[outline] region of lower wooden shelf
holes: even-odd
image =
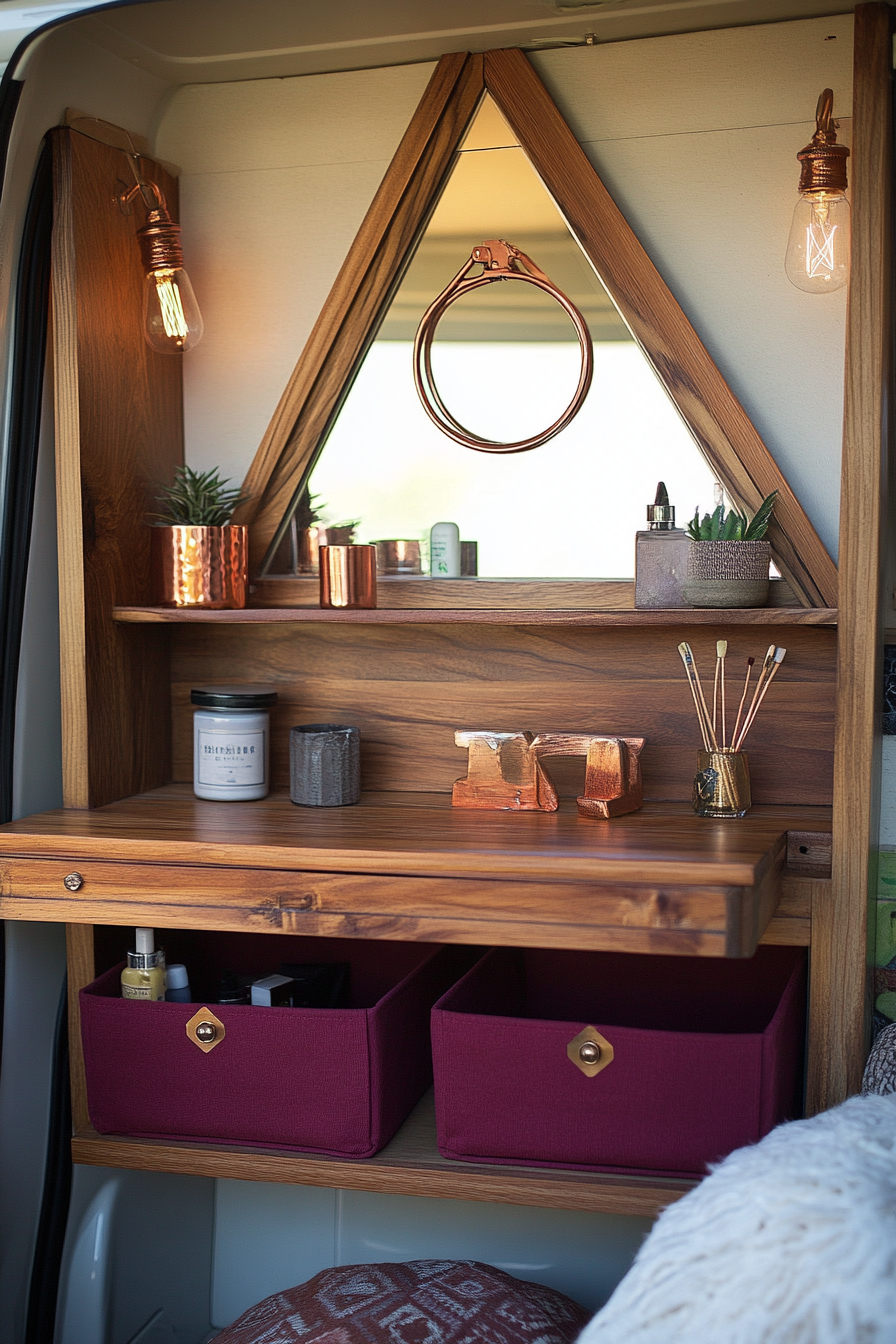
[[[363,1160],[339,1159],[263,1148],[144,1139],[99,1134],[90,1127],[77,1131],[72,1141],[72,1159],[79,1164],[227,1178],[362,1190],[394,1194],[513,1204],[652,1217],[693,1188],[695,1180],[617,1175],[569,1170],[471,1164],[444,1159],[437,1150],[432,1092],[423,1098],[392,1141],[375,1157]]]

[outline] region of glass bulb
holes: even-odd
[[[845,196],[840,191],[814,191],[801,193],[795,208],[785,258],[785,268],[789,279],[796,287],[810,293],[827,293],[842,287],[848,279],[850,244],[850,208]]]
[[[189,277],[183,268],[155,269],[147,273],[144,285],[144,334],[149,346],[162,353],[175,353],[190,350],[199,342],[203,333],[203,322]]]

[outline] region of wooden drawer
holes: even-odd
[[[751,956],[777,905],[781,865],[773,865],[759,887],[593,883],[552,883],[470,879],[352,875],[264,868],[137,863],[5,856],[0,861],[0,914],[5,918],[296,933],[319,935],[720,956]]]

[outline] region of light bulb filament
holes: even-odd
[[[189,330],[184,311],[179,288],[172,278],[173,272],[155,272],[154,276],[157,294],[166,336],[182,342],[186,337]]]
[[[807,228],[806,241],[806,272],[809,277],[827,277],[836,269],[835,252],[835,241],[838,230],[837,224],[829,226],[822,219],[814,219]]]

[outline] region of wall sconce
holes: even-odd
[[[796,155],[802,166],[799,184],[799,197],[794,212],[785,259],[785,270],[792,284],[808,293],[827,293],[842,287],[848,279],[850,244],[850,208],[846,197],[848,148],[837,143],[837,123],[832,120],[833,92],[826,88],[819,97],[816,112],[816,131],[811,142]]]
[[[163,193],[155,183],[146,181],[139,173],[136,155],[129,156],[136,181],[133,187],[121,194],[121,205],[124,210],[139,193],[146,208],[147,216],[145,225],[136,231],[145,270],[143,328],[146,341],[155,350],[162,353],[182,353],[193,348],[203,336],[203,321],[188,274],[183,267],[183,253],[180,238],[181,228],[171,220]]]

